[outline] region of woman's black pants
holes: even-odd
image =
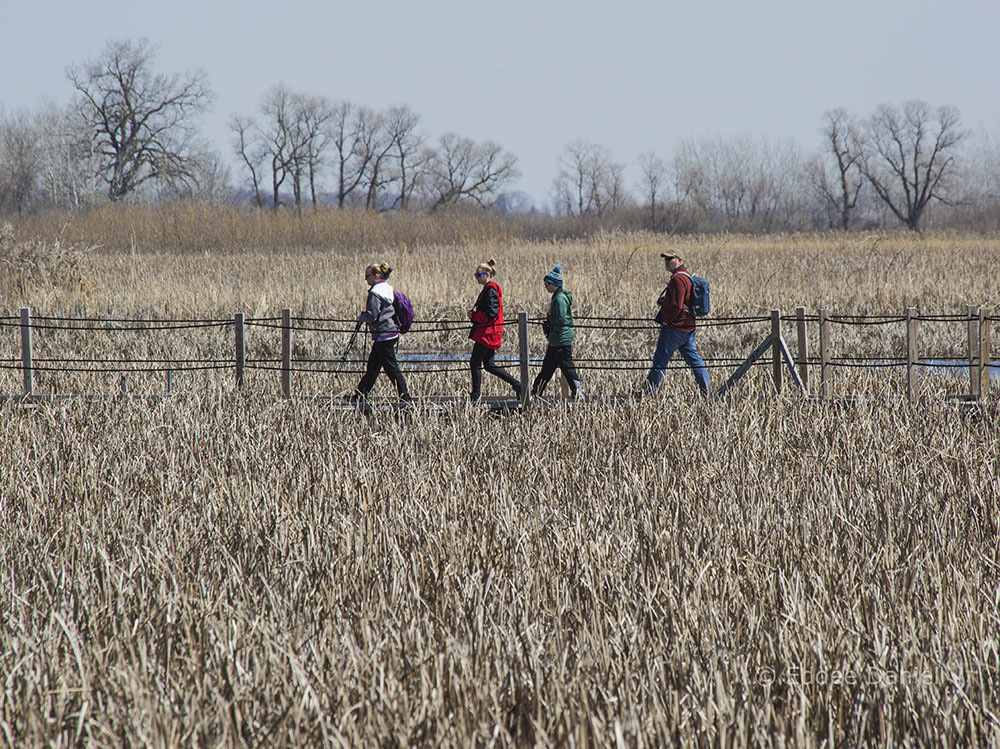
[[[389,340],[373,342],[369,356],[365,373],[356,388],[357,392],[360,396],[367,396],[374,386],[380,370],[384,370],[390,380],[395,386],[400,399],[404,401],[412,400],[407,388],[404,377],[398,365],[396,357],[396,349],[399,338],[397,337]]]
[[[533,383],[532,390],[532,395],[541,395],[552,376],[557,368],[561,370],[571,390],[571,394],[575,397],[579,386],[579,378],[572,359],[572,346],[548,346],[540,370]]]
[[[504,381],[513,387],[520,396],[520,381],[512,376],[494,362],[495,351],[480,343],[475,342],[470,359],[470,364],[472,384],[472,397],[477,397],[481,394],[482,373],[483,369]]]

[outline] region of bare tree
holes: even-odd
[[[642,193],[649,204],[650,218],[650,229],[655,231],[657,227],[657,207],[662,195],[667,178],[667,166],[654,152],[650,151],[640,155],[639,160]]]
[[[39,141],[39,172],[42,192],[45,201],[57,206],[75,208],[97,200],[102,191],[100,172],[101,158],[78,109],[74,107],[64,108],[50,102],[43,105],[37,114]]]
[[[265,156],[256,139],[256,122],[251,118],[235,114],[229,121],[229,128],[233,135],[233,149],[249,172],[255,203],[258,209],[263,209],[263,201],[260,190],[260,186],[262,179],[263,163]]]
[[[889,105],[880,105],[868,121],[861,152],[861,169],[878,197],[907,228],[916,231],[927,207],[933,201],[950,204],[951,177],[957,172],[957,147],[968,135],[961,129],[958,109],[944,106],[934,109],[924,101],[912,100],[904,104],[901,110]]]
[[[95,176],[99,168],[93,145],[86,137],[87,127],[81,122],[75,109],[67,109],[44,101],[38,111],[19,110],[5,115],[0,111],[0,206],[15,211],[20,215],[40,205],[51,205],[70,208],[78,207],[97,198],[100,189]]]
[[[7,115],[0,114],[0,206],[11,206],[21,216],[37,197],[37,188],[39,179],[40,137],[37,124],[32,116],[24,109]]]
[[[198,154],[194,164],[193,172],[190,177],[176,183],[170,182],[164,184],[156,194],[158,200],[188,199],[213,204],[220,204],[231,200],[231,170],[217,151],[206,148],[203,152]]]
[[[1000,132],[990,133],[981,131],[972,134],[963,151],[966,155],[961,174],[957,180],[962,186],[962,193],[958,203],[960,207],[958,218],[966,225],[971,225],[979,231],[996,231],[1000,226]]]
[[[749,138],[731,139],[704,137],[697,140],[684,141],[677,146],[673,159],[673,167],[682,191],[688,198],[705,216],[712,225],[728,229],[738,228],[734,225],[743,218],[751,179],[748,163],[752,158],[753,145]]]
[[[595,191],[600,198],[599,205],[600,216],[606,212],[614,212],[632,203],[631,197],[626,189],[624,175],[625,163],[609,161],[603,176],[604,189]]]
[[[727,230],[754,231],[791,230],[799,227],[805,215],[800,204],[807,192],[803,158],[793,142],[743,137],[732,138],[706,138],[681,143],[675,152],[673,167],[677,177],[679,190],[703,215],[710,226]]]
[[[284,85],[280,84],[267,91],[262,98],[258,118],[250,118],[237,115],[231,118],[229,126],[233,136],[233,149],[249,172],[257,205],[261,207],[260,185],[266,172],[270,172],[272,207],[275,211],[281,204],[280,189],[290,181],[296,213],[302,214],[303,192],[307,185],[312,206],[317,206],[317,179],[325,160],[325,154],[331,142],[330,124],[334,117],[334,109],[325,98],[293,92]]]
[[[841,230],[849,230],[851,213],[855,209],[864,180],[861,168],[861,137],[858,125],[842,107],[824,113],[823,135],[825,142],[824,157],[811,168],[813,183],[823,203],[836,213]]]
[[[365,208],[373,210],[378,209],[378,197],[380,192],[391,178],[387,173],[394,142],[387,126],[386,116],[382,113],[371,111],[367,112],[363,138],[358,144],[363,147],[365,168],[362,180],[365,187]]]
[[[411,197],[419,186],[421,171],[428,157],[428,153],[425,147],[425,139],[417,131],[420,117],[405,105],[391,107],[386,116],[386,128],[392,144],[392,152],[394,159],[393,172],[390,182],[397,185],[395,197],[390,207],[404,210],[408,208]]]
[[[610,210],[615,210],[626,204],[628,196],[624,186],[624,164],[614,161],[606,147],[577,140],[567,144],[559,160],[559,172],[554,182],[554,189],[557,208],[566,214],[579,216],[592,214],[599,216]]]
[[[325,164],[325,156],[332,140],[330,125],[335,116],[335,107],[323,96],[304,96],[300,98],[298,109],[299,134],[303,141],[303,149],[308,178],[311,203],[315,209],[317,205],[317,178],[321,169]]]
[[[195,119],[210,106],[212,95],[203,73],[167,76],[153,72],[154,51],[146,39],[109,42],[101,57],[67,69],[67,76],[78,93],[78,106],[90,130],[90,135],[101,157],[101,176],[107,184],[109,200],[121,200],[149,180],[188,178],[193,172],[191,147],[195,132]]]
[[[557,209],[569,216],[580,216],[591,209],[591,201],[587,187],[587,175],[590,168],[590,144],[577,140],[567,144],[559,159],[559,171],[553,185]]]
[[[369,109],[345,101],[335,105],[330,123],[331,140],[334,150],[335,162],[334,166],[337,185],[337,206],[344,209],[346,203],[365,178],[373,149],[373,141],[380,126],[376,113]]]
[[[271,174],[272,201],[272,209],[276,211],[281,204],[280,189],[294,170],[296,155],[293,130],[295,119],[294,105],[291,91],[283,85],[277,85],[265,94],[260,107],[262,122],[258,129],[260,148]]]
[[[427,186],[429,207],[432,211],[447,205],[470,201],[481,206],[488,205],[491,197],[495,197],[502,187],[520,175],[517,165],[517,157],[503,149],[499,144],[489,141],[478,143],[471,139],[447,132],[439,138],[437,149],[427,155]]]

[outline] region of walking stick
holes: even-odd
[[[349,340],[347,347],[344,352],[341,358],[341,363],[345,362],[348,354],[355,344],[356,338],[360,329],[363,323],[359,320]]]

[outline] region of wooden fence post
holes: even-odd
[[[979,356],[980,364],[980,397],[987,397],[991,386],[991,323],[989,310],[981,307],[979,316],[980,352]]]
[[[292,346],[291,315],[291,308],[284,308],[282,311],[282,325],[281,348],[282,363],[281,368],[281,386],[283,397],[290,400],[291,380],[291,350]]]
[[[804,389],[808,392],[808,355],[807,332],[805,317],[805,307],[796,307],[797,344],[798,372]]]
[[[780,310],[771,310],[771,329],[772,351],[772,376],[776,393],[780,395],[782,388],[782,366],[780,346],[779,341],[781,336],[780,323]]]
[[[30,308],[20,308],[20,325],[22,356],[22,366],[24,390],[24,395],[29,397],[34,394],[33,383],[33,371],[32,338]]]
[[[235,384],[237,389],[241,389],[243,384],[245,361],[244,313],[235,313],[234,318],[235,342]]]
[[[917,364],[919,358],[917,347],[917,309],[909,306],[905,311],[906,333],[906,342],[907,398],[911,403],[915,399],[917,390],[919,374]]]
[[[820,308],[818,312],[819,342],[820,370],[820,393],[821,399],[829,399],[832,394],[832,373],[829,350],[829,336],[830,326],[827,310]]]
[[[519,363],[521,388],[521,404],[523,408],[527,408],[529,401],[529,379],[530,375],[529,368],[527,312],[518,312]]]
[[[980,396],[980,388],[981,380],[979,359],[980,351],[979,318],[979,308],[969,305],[967,310],[968,353],[969,371],[969,397],[973,400],[978,400]]]

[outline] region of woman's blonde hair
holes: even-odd
[[[497,272],[496,263],[494,259],[490,258],[486,263],[482,263],[477,266],[476,270],[477,274],[479,272],[485,271],[490,273],[491,277],[495,276]]]
[[[365,270],[375,274],[377,278],[384,280],[387,279],[393,268],[386,262],[371,265]]]

